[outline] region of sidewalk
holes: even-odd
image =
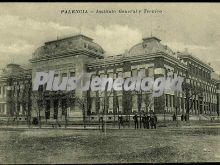
[[[26,125],[0,125],[0,129],[10,129],[14,130],[19,129],[19,130],[36,129],[41,129],[64,130],[101,130],[101,125],[100,128],[97,124],[97,126],[89,126],[87,125],[84,129],[84,126],[82,125],[69,125],[65,128],[64,124],[60,127],[54,127],[46,125],[42,125],[41,128],[39,126],[35,126],[31,125],[30,128]],[[178,129],[185,128],[220,128],[220,123],[208,123],[199,125],[197,124],[187,123],[190,125],[182,125],[180,124],[176,125],[176,123],[172,123],[172,125],[171,125],[168,123],[164,125],[161,124],[157,126],[157,129],[167,129],[180,128]],[[108,130],[119,130],[119,129],[118,125],[115,126],[111,125],[107,125],[106,128]],[[126,126],[125,127],[121,127],[121,130],[134,130],[134,126],[132,124],[130,127]],[[139,128],[139,130],[148,130],[143,128]],[[151,130],[150,128],[149,130]]]

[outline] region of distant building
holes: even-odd
[[[188,84],[188,96],[186,96],[186,91],[180,92],[168,91],[161,96],[153,98],[151,92],[128,92],[122,91],[100,92],[90,92],[74,91],[70,92],[52,91],[46,91],[46,85],[41,87],[37,92],[31,92],[31,116],[40,116],[41,120],[48,120],[53,119],[62,120],[66,117],[70,120],[75,117],[89,116],[94,119],[103,114],[107,114],[112,121],[119,114],[130,115],[136,113],[142,114],[155,112],[157,114],[185,114],[188,106],[190,115],[198,115],[202,114],[215,115],[219,114],[219,94],[220,87],[218,78],[212,76],[214,72],[212,67],[191,55],[187,52],[182,52],[174,53],[168,46],[161,44],[160,39],[153,37],[145,38],[139,43],[135,45],[123,54],[106,57],[103,49],[90,38],[80,34],[74,36],[47,42],[33,53],[33,57],[30,61],[32,65],[30,69],[26,70],[15,64],[9,64],[5,69],[19,71],[28,75],[27,77],[24,76],[10,82],[9,78],[12,72],[13,77],[17,77],[17,72],[11,71],[5,71],[1,79],[1,96],[4,98],[0,104],[4,115],[12,115],[19,110],[19,113],[23,113],[17,104],[17,108],[9,108],[12,104],[5,99],[8,92],[7,88],[10,87],[10,91],[18,91],[15,84],[25,84],[23,80],[28,80],[31,76],[33,83],[36,72],[54,70],[55,76],[68,77],[78,76],[82,73],[92,73],[92,76],[109,77],[115,78],[120,77],[126,78],[144,73],[142,76],[149,76],[155,78],[162,76],[169,76],[173,77],[179,75],[185,78],[185,84]],[[186,100],[190,100],[187,105]],[[20,101],[18,105],[22,105]],[[82,110],[84,108],[85,112]]]
[[[28,112],[28,108],[30,113],[31,109],[31,93],[32,89],[31,84],[32,86],[31,79],[31,72],[30,68],[24,68],[17,64],[10,63],[3,70],[0,76],[0,101],[1,99],[0,105],[1,109],[0,112],[1,116],[16,116],[14,117],[23,116],[27,116]]]

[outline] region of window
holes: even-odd
[[[84,44],[84,48],[87,48],[87,46],[85,42]]]
[[[113,80],[114,76],[112,72],[111,72],[110,71],[108,77],[112,78]]]
[[[168,106],[168,95],[166,93],[166,99],[165,104],[167,108]]]
[[[67,73],[62,73],[62,77],[67,77]]]
[[[123,77],[123,73],[122,72],[118,72],[117,75],[117,77]]]
[[[40,92],[44,92],[43,91],[44,86],[43,85],[39,85],[38,91]]]
[[[203,71],[203,77],[206,78],[206,73],[207,72]]]
[[[147,47],[147,43],[144,43],[142,44],[144,49],[145,48]]]
[[[2,108],[2,112],[6,111],[5,110],[5,104],[1,104]]]
[[[185,108],[184,107],[184,98],[181,98],[181,109]]]
[[[132,77],[138,76],[138,72],[137,69],[133,69],[132,72]]]
[[[3,95],[5,95],[5,87],[3,85],[2,92],[3,90]]]
[[[75,72],[70,72],[70,77],[75,77]]]
[[[169,107],[173,106],[172,105],[172,97],[173,96],[169,95],[170,99]]]
[[[144,68],[141,68],[138,73],[139,76],[144,77],[145,77],[146,73]]]

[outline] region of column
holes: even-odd
[[[4,114],[7,115],[7,104],[5,102],[4,107]]]
[[[148,112],[146,110],[146,106],[145,102],[147,95],[146,94],[142,94],[142,101],[141,108],[144,112]]]
[[[91,114],[94,114],[96,111],[96,99],[97,98],[93,97],[91,99]]]
[[[2,86],[0,86],[0,98],[2,98],[3,90],[2,91]]]
[[[182,101],[181,97],[178,97],[179,101],[179,113],[183,112],[182,111],[182,107],[181,104],[182,106]]]
[[[118,96],[119,109],[119,110],[117,111],[122,113],[122,108],[123,110],[122,105],[122,96]]]
[[[170,95],[167,94],[166,96],[167,98],[167,112],[169,112],[170,106]]]
[[[132,112],[138,112],[137,98],[137,96],[138,95],[134,94],[132,96]]]
[[[109,102],[108,113],[113,113],[113,96],[110,96],[109,98]]]
[[[18,103],[16,104],[19,104],[20,108],[19,113],[19,115],[23,114],[23,107],[24,103],[23,105]],[[17,107],[17,106],[16,105],[16,107]]]
[[[171,101],[170,99],[171,106],[170,104],[171,110],[172,113],[173,111],[173,95],[170,95],[170,96]]]

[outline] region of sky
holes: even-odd
[[[66,36],[70,36],[79,33],[86,35],[94,39],[95,42],[101,45],[106,52],[106,55],[114,55],[123,53],[134,45],[142,41],[142,38],[152,35],[158,37],[162,43],[168,46],[175,51],[182,51],[187,48],[188,52],[207,63],[211,63],[211,65],[218,74],[220,74],[220,9],[220,3],[130,3],[0,3],[0,69],[8,63],[12,62],[20,64],[26,64],[32,57],[32,53],[45,42]],[[61,14],[61,10],[87,10],[88,13]],[[116,10],[117,13],[111,14],[97,14],[96,10]],[[134,13],[126,14],[118,13],[120,9],[123,10],[141,10],[141,13]],[[162,11],[162,13],[143,13],[144,9]]]

